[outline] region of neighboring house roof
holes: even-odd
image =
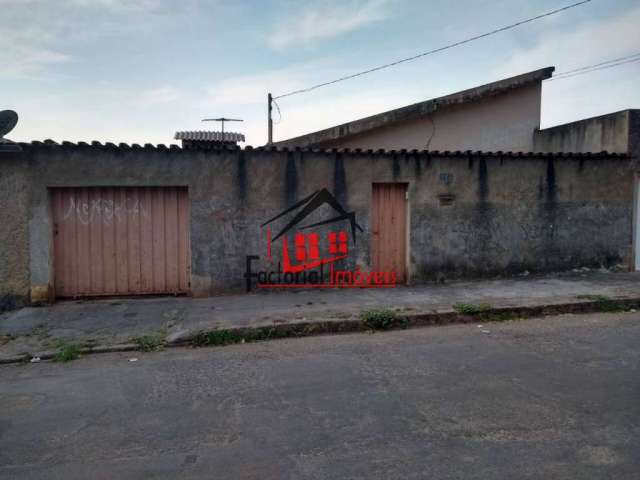
[[[299,146],[303,147],[319,145],[323,143],[343,139],[385,126],[396,123],[423,117],[443,108],[476,101],[488,97],[508,92],[513,89],[524,87],[551,77],[555,67],[544,68],[469,89],[392,110],[308,134],[274,143],[283,146]]]
[[[206,131],[179,131],[175,133],[174,139],[179,140],[201,141],[218,142],[244,142],[246,137],[242,134],[234,132]]]

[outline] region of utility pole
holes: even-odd
[[[268,93],[268,140],[267,145],[271,145],[273,142],[273,129],[272,110],[272,106],[273,98],[271,93]]]

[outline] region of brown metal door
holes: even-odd
[[[372,204],[372,253],[373,267],[374,271],[395,272],[397,283],[406,283],[407,233],[407,184],[401,183],[374,183],[373,187]]]
[[[69,297],[103,295],[131,295],[135,294],[186,293],[189,289],[190,266],[189,223],[189,205],[187,189],[182,187],[155,187],[149,188],[127,187],[96,187],[92,188],[56,188],[51,190],[51,197],[54,227],[54,256],[55,290],[57,297]]]

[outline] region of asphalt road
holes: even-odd
[[[498,324],[450,326],[381,333],[318,337],[203,349],[176,349],[158,353],[93,355],[68,364],[47,363],[0,367],[0,478],[87,479],[165,478],[250,479],[559,479],[640,479],[640,313],[563,316]]]

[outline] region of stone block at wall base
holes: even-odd
[[[52,294],[48,285],[35,285],[31,286],[30,295],[32,305],[35,306],[45,305],[51,303],[53,299]]]
[[[191,275],[191,295],[194,297],[206,297],[210,296],[211,282],[211,277],[205,276]]]

